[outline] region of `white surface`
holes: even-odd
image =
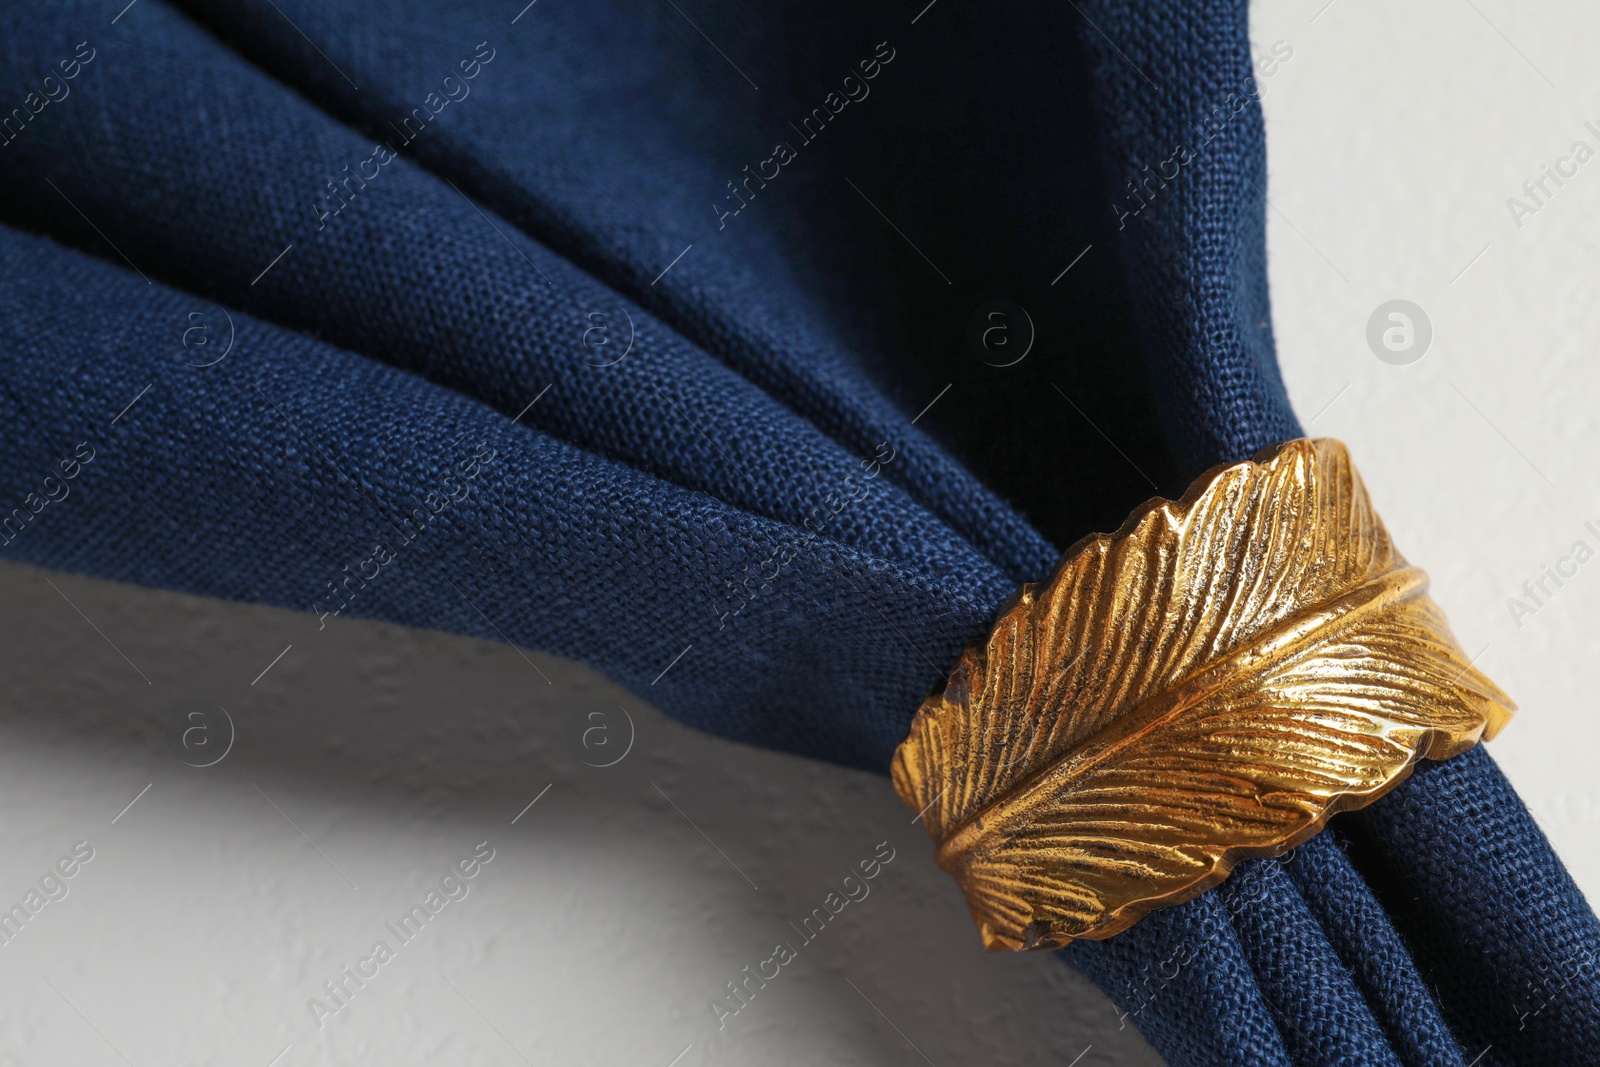
[[[1593,769],[1600,732],[1593,696],[1600,686],[1600,560],[1590,560],[1530,614],[1514,618],[1507,602],[1536,580],[1581,538],[1599,555],[1600,519],[1600,134],[1600,75],[1591,50],[1600,37],[1600,10],[1588,4],[1518,5],[1502,0],[1438,0],[1410,5],[1354,0],[1254,4],[1256,51],[1286,40],[1295,56],[1264,84],[1269,150],[1269,255],[1277,340],[1292,402],[1312,432],[1348,442],[1381,513],[1408,559],[1425,568],[1463,646],[1522,709],[1491,748],[1587,895],[1600,900],[1600,798]],[[1433,345],[1417,363],[1398,367],[1378,360],[1365,342],[1367,317],[1396,297],[1419,304],[1433,321]],[[1506,202],[1581,139],[1597,154],[1518,227]]]
[[[333,621],[319,634],[312,616],[129,587],[0,563],[0,648],[7,649],[0,701],[0,909],[19,901],[76,842],[87,841],[95,854],[0,952],[0,1064],[254,1065],[343,1064],[634,1064],[651,1067],[710,1065],[991,1063],[1059,1065],[1093,1044],[1082,1065],[1159,1063],[1094,987],[1048,956],[1011,958],[983,953],[954,883],[933,865],[928,839],[882,778],[734,745],[688,730],[581,667],[498,644],[371,623]],[[483,841],[495,855],[406,945],[387,929]],[[785,941],[798,954],[721,1029],[708,1003]],[[395,954],[331,1019],[306,1006],[382,939]],[[227,738],[221,706],[237,725],[234,749],[212,768],[198,733],[179,746],[191,712],[209,712],[217,743]],[[858,896],[806,943],[794,929],[833,892]],[[870,882],[844,882],[884,841],[895,854]]]
[[[1100,995],[1052,959],[982,954],[959,897],[884,781],[694,735],[584,670],[500,645],[338,620],[318,635],[305,617],[0,565],[0,813],[0,904],[16,901],[78,840],[95,855],[0,954],[0,1064],[644,1064],[763,1064],[1064,1063],[1093,1043],[1081,1066],[1156,1062]],[[1464,644],[1525,709],[1493,748],[1584,887],[1600,892],[1591,763],[1600,561],[1592,562],[1518,628],[1505,601],[1560,556],[1600,512],[1596,280],[1600,280],[1600,159],[1516,229],[1504,202],[1600,118],[1592,42],[1600,38],[1600,14],[1575,5],[1520,9],[1500,0],[1385,6],[1374,0],[1297,1],[1256,10],[1258,52],[1282,39],[1295,54],[1265,81],[1273,205],[1270,240],[1277,334],[1292,397],[1313,430],[1349,441],[1399,544],[1428,570]],[[884,840],[898,851],[862,901],[850,905],[720,1032],[707,1003],[747,964],[754,965]],[[495,859],[320,1030],[305,1002],[388,933],[385,928],[483,840]],[[1367,316],[1394,297],[1421,304],[1436,330],[1432,350],[1410,367],[1381,363],[1365,345]],[[235,750],[209,770],[186,767],[176,743],[192,712],[208,712],[221,740],[220,705],[238,726]],[[623,707],[637,728],[632,752],[608,769],[628,734]]]

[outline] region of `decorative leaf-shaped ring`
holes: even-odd
[[[1071,548],[1046,584],[1025,586],[983,639],[965,650],[944,686],[921,706],[893,761],[895,788],[938,842],[937,861],[959,881],[988,949],[1058,948],[1077,938],[1109,938],[1155,908],[1184,902],[1221,881],[1240,858],[1279,854],[1314,835],[1335,812],[1362,807],[1397,785],[1419,757],[1445,759],[1498,732],[1516,706],[1471,664],[1427,593],[1427,577],[1396,552],[1341,442],[1297,439],[1202,476],[1178,502],[1149,501],[1115,534],[1086,537]]]

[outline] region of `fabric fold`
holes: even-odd
[[[4,452],[1,480],[14,506],[2,532],[11,558],[143,584],[305,610],[308,641],[333,617],[353,615],[498,639],[591,663],[684,721],[725,736],[859,766],[882,767],[903,726],[901,708],[916,701],[1008,586],[974,551],[955,584],[688,491],[520,425],[487,407],[407,373],[234,313],[235,343],[222,362],[196,369],[179,341],[196,301],[125,270],[12,231],[0,231],[0,275],[18,311],[0,325],[8,418],[33,427]],[[788,550],[781,572],[751,589],[756,603],[742,617],[719,623],[718,583],[753,562],[772,559],[775,548]],[[56,502],[36,486],[64,475],[63,459],[79,464]],[[856,506],[872,511],[882,498],[865,492]]]
[[[852,455],[783,404],[656,320],[402,157],[392,157],[369,183],[354,168],[373,156],[373,144],[335,123],[242,60],[182,16],[158,6],[100,49],[98,63],[43,136],[18,138],[4,181],[9,216],[88,247],[104,248],[102,230],[142,273],[422,375],[566,440],[733,505],[903,561],[937,576],[972,564],[895,483],[899,468],[916,462],[920,436],[900,418],[885,418],[862,450]],[[153,135],[142,124],[180,76],[206,109]],[[875,490],[900,506],[869,510],[839,505],[860,462],[874,459],[885,475]],[[1005,507],[976,486],[968,486],[973,509]],[[330,219],[331,188],[344,189],[346,206]],[[46,33],[18,31],[45,51]]]
[[[807,299],[806,265],[794,263],[783,232],[736,224],[707,205],[716,197],[743,206],[769,187],[758,162],[720,171],[703,149],[709,143],[728,150],[728,132],[709,128],[705,113],[687,118],[667,76],[689,76],[659,44],[689,26],[668,9],[627,7],[614,20],[591,11],[531,13],[514,26],[488,3],[456,10],[449,38],[424,31],[436,12],[420,0],[405,0],[382,23],[398,31],[387,46],[362,33],[363,20],[311,5],[293,13],[327,44],[311,49],[269,4],[198,4],[186,9],[243,52],[350,125],[418,160],[665,321],[857,453],[869,453],[890,430],[906,443],[904,461],[892,477],[1019,581],[1048,564],[1055,552],[1021,519],[932,443],[860,373],[849,333],[835,324],[829,308]],[[500,68],[483,67],[470,92],[454,104],[443,79],[462,81],[460,63],[475,55],[480,39]],[[895,47],[863,38],[857,51],[881,71],[896,60]],[[584,116],[600,116],[610,135],[597,138]],[[349,78],[322,54],[329,46],[339,53]],[[802,130],[789,147],[795,154],[808,146]],[[775,136],[790,137],[789,124],[773,122]],[[596,71],[627,72],[618,78],[596,77]]]
[[[1349,816],[1344,829],[1352,860],[1400,932],[1470,1063],[1542,1064],[1587,1062],[1600,1044],[1600,932],[1591,909],[1522,802],[1482,747],[1443,763],[1425,763],[1381,803]]]
[[[470,634],[582,660],[689,724],[738,740],[882,771],[922,696],[1023,581],[1043,578],[1060,548],[1208,467],[1300,433],[1274,361],[1265,272],[1266,155],[1243,3],[1023,5],[976,13],[708,3],[692,23],[672,5],[337,4],[145,1],[112,21],[89,2],[0,12],[0,92],[24,101],[42,64],[78,55],[69,87],[0,132],[0,273],[12,312],[0,324],[0,400],[15,431],[0,461],[3,551],[43,566],[305,611],[308,639],[345,614]],[[1220,889],[1067,952],[1172,1064],[1543,1064],[1579,1061],[1600,1039],[1599,924],[1490,758],[1479,749],[1413,778],[1286,860],[1246,861]],[[1024,356],[972,341],[998,305]]]
[[[1401,937],[1371,889],[1343,852],[1341,826],[1299,846],[1285,869],[1365,998],[1390,1045],[1406,1065],[1464,1067],[1467,1061]]]

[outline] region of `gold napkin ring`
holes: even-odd
[[[1222,881],[1239,858],[1279,855],[1318,832],[1332,814],[1370,804],[1405,778],[1417,758],[1447,759],[1496,734],[1516,709],[1512,701],[1471,664],[1427,593],[1427,577],[1396,552],[1341,442],[1297,439],[1206,473],[1176,503],[1156,498],[1139,507],[1116,534],[1088,536],[1069,549],[1048,582],[1025,585],[984,638],[965,649],[943,686],[922,704],[892,763],[895,787],[934,837],[939,865],[956,876],[989,950],[1052,948],[1118,933],[1155,908],[1181,903]]]

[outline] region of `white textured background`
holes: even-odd
[[[1349,442],[1380,512],[1408,558],[1425,568],[1462,644],[1523,709],[1491,748],[1586,893],[1600,899],[1600,800],[1594,766],[1600,739],[1600,535],[1600,466],[1600,132],[1600,64],[1600,8],[1575,3],[1520,5],[1504,0],[1440,0],[1400,4],[1366,0],[1296,0],[1254,6],[1256,51],[1284,40],[1295,55],[1264,83],[1270,168],[1269,257],[1277,341],[1293,404],[1312,432]],[[1414,364],[1397,366],[1376,359],[1364,337],[1370,313],[1393,298],[1422,306],[1434,327],[1431,348]],[[1520,188],[1568,156],[1579,139],[1596,155],[1535,205]],[[1577,571],[1534,603],[1521,590],[1547,566]],[[1581,538],[1597,558],[1560,563]],[[1515,195],[1536,210],[1515,220],[1507,202]],[[1512,596],[1535,610],[1514,617]]]
[[[75,841],[90,841],[95,856],[0,954],[0,1064],[313,1064],[1036,1064],[1156,1062],[1105,1000],[1053,959],[982,954],[958,896],[885,781],[694,735],[584,669],[490,643],[338,620],[318,634],[306,616],[124,587],[7,564],[0,571],[0,906],[16,902]],[[1600,152],[1600,70],[1593,61],[1600,9],[1463,0],[1394,5],[1372,0],[1292,0],[1255,11],[1257,52],[1293,51],[1264,81],[1271,171],[1270,248],[1278,341],[1294,404],[1313,431],[1350,442],[1380,509],[1409,557],[1427,568],[1464,644],[1524,708],[1493,749],[1585,889],[1600,893],[1589,693],[1599,680],[1600,560],[1589,562],[1518,624],[1506,602],[1581,539],[1600,552],[1599,422],[1600,158],[1585,165],[1517,227],[1505,202],[1581,139]],[[455,862],[484,840],[496,853],[472,885],[320,1030],[305,1007],[322,982],[356,959]],[[779,940],[883,840],[898,852],[873,885],[719,1032],[706,1002]],[[1372,310],[1396,297],[1421,305],[1434,327],[1431,348],[1410,366],[1378,361],[1364,339]],[[238,728],[234,751],[211,769],[186,768],[176,739],[199,711],[223,741],[222,706]]]

